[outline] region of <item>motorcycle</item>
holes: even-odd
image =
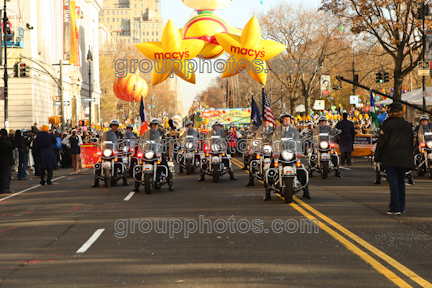
[[[123,151],[119,152],[117,145],[111,141],[106,141],[102,143],[101,151],[96,152],[98,157],[99,157],[98,161],[94,166],[94,171],[95,183],[98,183],[100,179],[105,182],[105,187],[108,188],[116,184],[118,180],[123,179],[124,183],[127,183],[126,179],[127,177],[127,169],[123,159]]]
[[[184,142],[182,145],[182,149],[178,152],[176,160],[178,164],[182,169],[186,169],[187,175],[192,174],[200,165],[200,161],[201,159],[198,147],[198,143],[197,139],[190,135],[188,135],[184,138]]]
[[[424,176],[427,172],[429,177],[432,179],[432,133],[427,131],[424,135],[424,142],[420,143],[419,144],[419,152],[415,157],[415,163],[417,168],[417,172],[418,176]]]
[[[249,167],[249,182],[251,185],[254,177],[258,180],[264,180],[265,176],[265,172],[269,169],[271,164],[272,146],[269,144],[264,144],[261,140],[257,139],[252,141],[251,146],[250,154],[252,155]]]
[[[170,187],[170,191],[172,191],[172,180],[174,173],[174,164],[170,161],[165,165],[163,164],[165,159],[162,158],[167,156],[163,153],[162,154],[163,147],[159,144],[153,141],[148,140],[144,140],[139,144],[140,150],[136,153],[139,160],[138,164],[133,169],[133,177],[136,182],[136,189],[138,183],[144,186],[144,192],[151,195],[152,189],[160,190],[163,184],[168,184]],[[169,177],[170,173],[172,177]]]
[[[309,174],[307,170],[301,162],[299,158],[302,154],[297,151],[298,144],[292,138],[282,138],[281,140],[282,147],[281,151],[273,151],[271,161],[270,168],[266,170],[264,182],[266,197],[266,199],[270,199],[271,192],[277,193],[284,197],[286,203],[291,203],[293,200],[293,195],[303,189],[305,193],[308,193]]]
[[[230,155],[227,155],[227,147],[225,139],[221,139],[220,136],[211,136],[211,139],[204,141],[204,150],[205,154],[201,154],[201,171],[208,175],[211,175],[213,178],[213,182],[216,183],[220,180],[218,179],[225,174],[230,172],[232,168],[231,163]]]
[[[314,139],[313,144],[314,148],[309,152],[308,159],[309,172],[311,177],[313,177],[313,172],[315,171],[320,173],[323,179],[327,179],[329,173],[333,171],[338,171],[339,167],[339,157],[335,150],[335,143],[334,139],[341,133],[341,130],[335,128],[335,135],[333,136],[329,135],[329,133],[319,133],[318,139]]]

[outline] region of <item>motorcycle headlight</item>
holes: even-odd
[[[108,149],[105,149],[103,153],[104,156],[106,157],[110,157],[112,154],[112,150]]]
[[[429,149],[432,149],[432,141],[428,141],[427,144],[426,144]]]
[[[294,157],[294,153],[286,150],[284,150],[281,155],[284,160],[289,161],[293,159]]]
[[[129,149],[126,145],[123,149],[123,152],[128,152]]]
[[[272,151],[272,147],[269,145],[265,145],[264,148],[264,153],[266,154],[270,154]]]
[[[327,149],[328,147],[329,146],[327,141],[321,141],[320,144],[320,148],[323,149]]]
[[[149,151],[145,153],[145,155],[146,159],[150,160],[153,159],[154,155],[155,155],[153,151]]]
[[[189,142],[187,143],[186,144],[186,148],[189,149],[193,149],[193,143]]]

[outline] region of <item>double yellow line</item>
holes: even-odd
[[[360,246],[386,262],[413,281],[423,287],[432,287],[432,284],[421,277],[394,259],[356,235],[350,231],[312,207],[295,196],[292,196],[296,203],[290,203],[290,205],[300,213],[310,220],[315,219],[318,217],[320,221],[319,227],[344,245],[352,252],[357,255],[363,260],[394,283],[399,287],[412,287],[412,286],[380,263],[374,258],[352,243],[346,237],[350,238]],[[237,166],[241,168],[243,165],[238,159],[231,158],[232,162]],[[343,236],[334,230],[338,230],[345,236]],[[279,194],[278,196],[283,199]],[[328,225],[324,224],[325,221]],[[311,212],[314,216],[310,214]]]

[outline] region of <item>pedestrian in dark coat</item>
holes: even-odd
[[[394,103],[389,106],[389,118],[383,124],[381,128],[374,159],[375,162],[381,162],[385,169],[387,174],[387,178],[390,186],[391,198],[388,214],[393,215],[399,215],[405,211],[405,185],[404,178],[407,171],[415,168],[413,152],[414,150],[414,139],[412,125],[401,117],[403,117],[402,105]]]
[[[13,152],[16,147],[13,143],[9,140],[7,131],[5,129],[1,129],[0,132],[0,194],[7,193],[11,193],[10,189],[10,185],[12,174],[12,168],[15,163],[14,159]]]
[[[343,113],[343,120],[337,123],[336,128],[341,130],[342,131],[340,135],[339,136],[339,151],[341,154],[341,165],[345,165],[346,161],[347,165],[351,166],[351,152],[353,151],[353,147],[355,136],[355,128],[353,122],[350,121],[346,118],[348,118],[348,114],[347,113]]]
[[[48,133],[48,126],[42,125],[42,131],[38,135],[34,141],[33,148],[35,155],[38,159],[41,177],[41,185],[45,185],[45,169],[47,172],[47,179],[46,183],[49,185],[53,185],[51,181],[53,174],[53,170],[57,165],[56,157],[53,148],[53,144],[57,143],[56,135]]]

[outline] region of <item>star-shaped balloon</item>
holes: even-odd
[[[266,84],[268,70],[265,61],[270,59],[281,53],[286,47],[286,46],[275,41],[262,39],[261,30],[259,23],[255,15],[247,24],[243,30],[240,36],[234,34],[224,33],[219,33],[215,35],[218,42],[224,49],[228,53],[233,56],[235,62],[228,63],[225,71],[222,76],[222,78],[230,77],[245,71],[249,68],[248,72],[251,76],[254,79],[263,85]],[[262,60],[262,62],[258,62],[257,60]]]
[[[182,40],[179,30],[171,19],[170,19],[165,27],[161,38],[161,42],[146,42],[138,44],[136,46],[140,52],[150,59],[154,61],[154,65],[152,75],[152,85],[156,85],[161,83],[168,78],[171,73],[174,73],[186,81],[195,84],[195,75],[190,68],[187,60],[189,60],[196,57],[203,48],[206,43],[202,40],[195,39],[187,40]],[[169,61],[171,60],[181,60],[179,61]],[[180,61],[182,62],[182,66],[180,66]]]

